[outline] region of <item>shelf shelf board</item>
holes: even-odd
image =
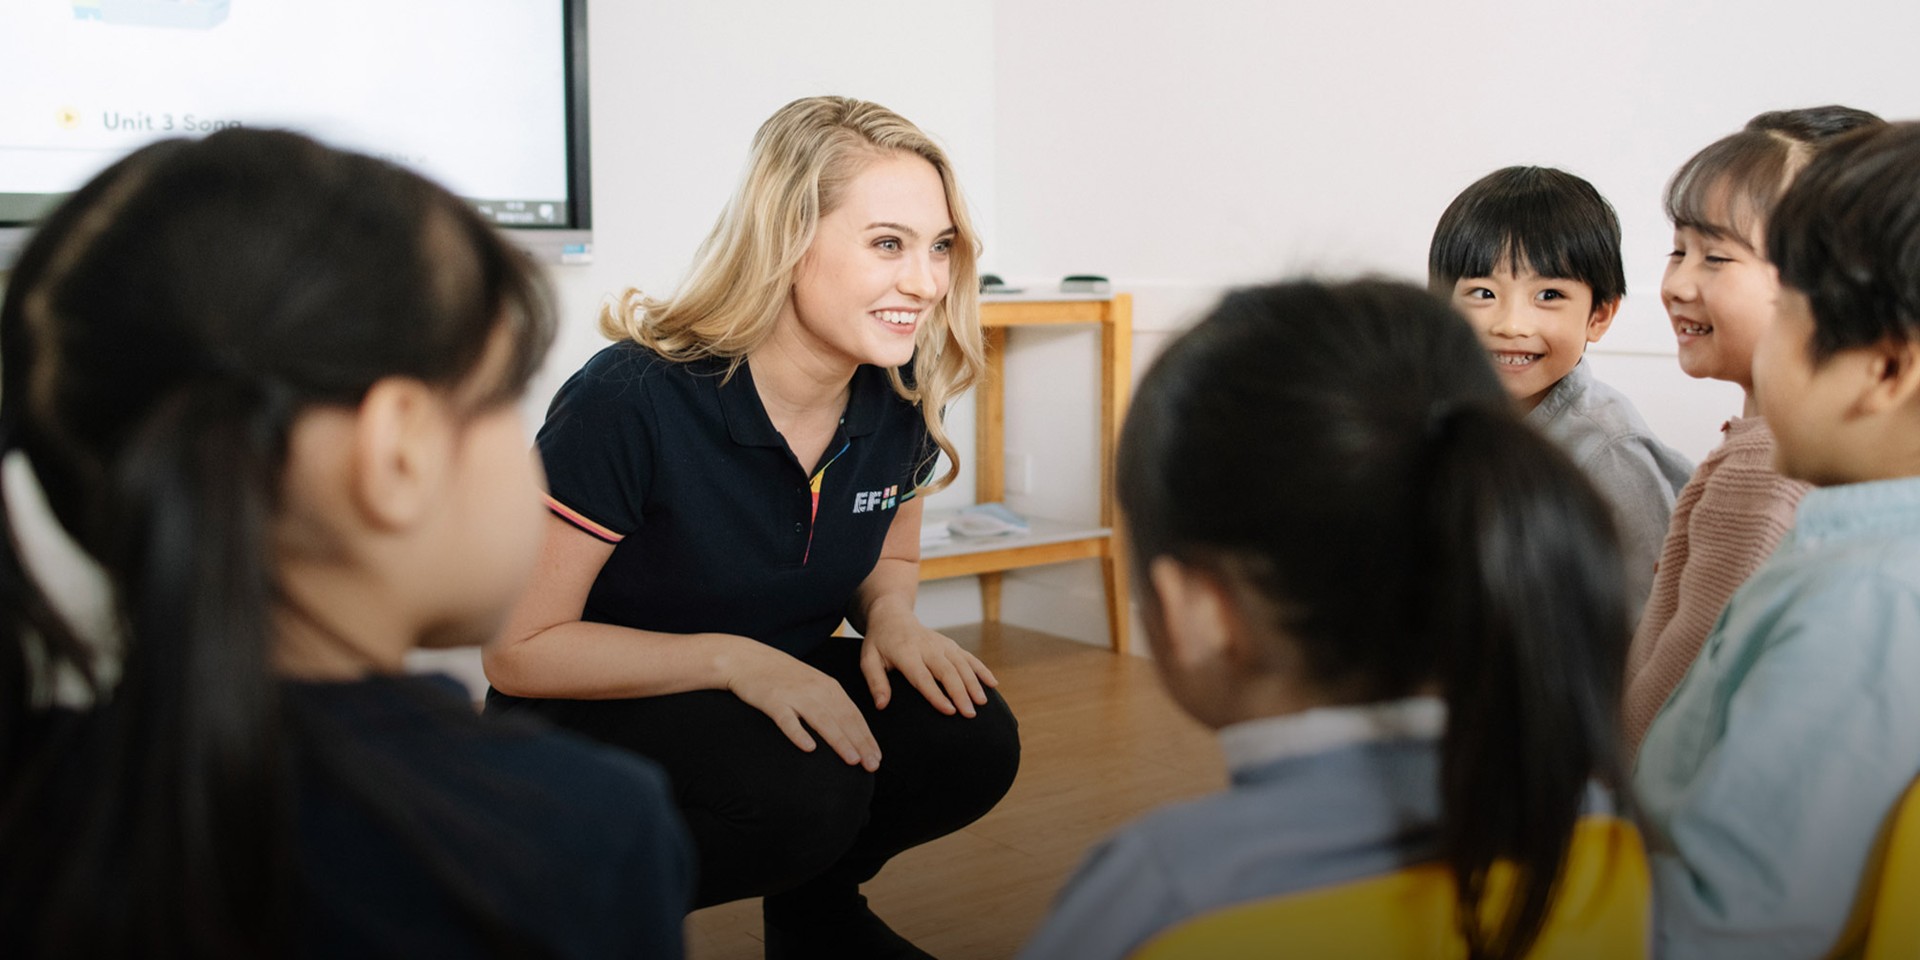
[[[1085,298],[1056,296],[1043,299],[1019,298],[1002,298],[982,299],[981,324],[988,328],[1015,326],[1103,323],[1110,317],[1110,303],[1104,296],[1097,298]]]
[[[1022,303],[1106,302],[1114,298],[1114,294],[1110,292],[1064,293],[1055,289],[1029,288],[1022,288],[1019,293],[983,292],[980,297],[981,304]]]
[[[1105,556],[1111,544],[1111,528],[1094,525],[1070,523],[1043,517],[1031,517],[1029,532],[983,537],[966,537],[955,535],[950,541],[922,548],[921,579],[927,580],[1021,568],[1073,560]],[[928,520],[950,519],[954,513],[928,514]]]

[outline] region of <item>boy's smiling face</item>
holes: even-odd
[[[1455,282],[1451,301],[1479,334],[1508,393],[1528,413],[1538,405],[1547,392],[1577,366],[1588,343],[1597,342],[1611,324],[1619,302],[1595,305],[1591,287],[1578,280],[1545,277],[1530,271],[1517,274],[1503,264],[1490,276],[1460,278]]]

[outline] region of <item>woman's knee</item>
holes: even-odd
[[[898,702],[883,712],[875,727],[888,762],[912,767],[912,779],[925,782],[952,797],[976,797],[987,809],[1008,791],[1018,771],[1021,750],[1017,720],[1003,697],[996,690],[987,690],[988,703],[978,706],[972,718],[942,715],[929,706],[910,715],[884,716],[898,707]]]
[[[989,689],[987,693],[988,703],[976,707],[976,715],[967,721],[965,734],[948,748],[956,754],[956,758],[983,780],[1001,784],[1001,795],[1011,785],[1019,767],[1021,751],[1018,723],[1010,707],[998,691]]]
[[[979,778],[991,794],[991,803],[996,802],[1010,789],[1019,769],[1021,749],[1017,719],[998,691],[988,690],[988,703],[978,708],[973,723],[979,726],[967,755]]]

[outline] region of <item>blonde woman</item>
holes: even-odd
[[[940,413],[982,370],[974,236],[947,156],[910,122],[874,103],[824,96],[785,105],[755,135],[748,172],[675,297],[657,301],[630,289],[602,312],[601,329],[615,340],[560,389],[537,440],[549,474],[549,528],[539,572],[486,661],[490,711],[528,711],[654,759],[668,770],[700,855],[698,906],[762,895],[768,956],[926,957],[871,914],[857,889],[898,852],[956,830],[988,811],[1010,787],[1020,754],[1015,721],[981,661],[920,623],[914,613],[923,497],[953,480],[955,467],[934,478],[936,455],[956,459]],[[844,616],[864,639],[831,636]]]

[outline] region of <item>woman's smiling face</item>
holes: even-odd
[[[846,185],[838,206],[821,217],[815,236],[795,273],[791,318],[804,343],[849,365],[902,366],[911,361],[922,322],[943,301],[950,286],[950,251],[956,237],[941,176],[929,162],[910,153],[891,153],[875,158]]]

